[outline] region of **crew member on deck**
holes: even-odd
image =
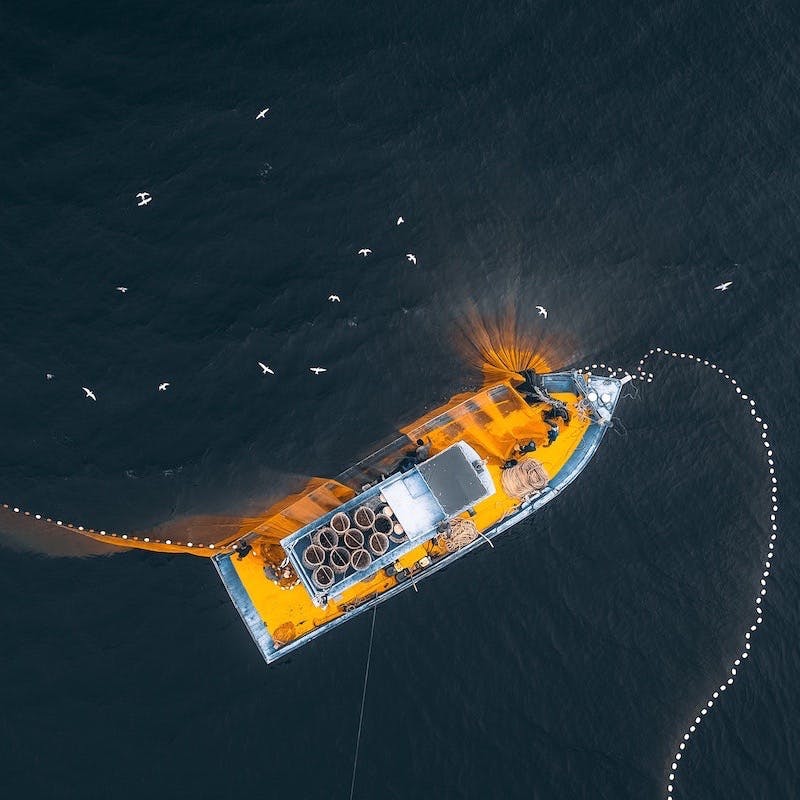
[[[416,446],[415,455],[417,463],[421,463],[429,458],[431,449],[430,444],[426,444],[422,439],[416,439]]]
[[[534,440],[529,440],[526,444],[522,445],[515,445],[515,452],[522,455],[534,452],[537,448],[536,444]]]
[[[253,550],[252,545],[244,541],[240,541],[233,545],[233,549],[237,554],[237,559],[241,561],[243,559]]]
[[[557,440],[559,433],[559,429],[557,423],[552,423],[549,428],[547,434],[548,438],[548,442],[544,447],[549,447]]]
[[[431,445],[427,444],[421,439],[417,439],[415,443],[415,450],[407,451],[398,466],[397,471],[404,473],[413,468],[416,464],[421,463],[430,457]]]
[[[571,420],[569,412],[565,406],[561,405],[554,405],[542,412],[542,418],[546,423],[551,424],[555,422],[559,419],[563,421],[565,425],[569,425]]]

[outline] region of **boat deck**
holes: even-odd
[[[409,443],[420,437],[430,440],[432,454],[436,454],[458,441],[465,441],[484,459],[497,491],[474,506],[473,522],[483,533],[519,507],[520,499],[508,496],[501,487],[501,466],[511,455],[515,445],[535,441],[538,449],[531,456],[542,464],[552,481],[577,449],[592,422],[575,408],[581,397],[571,392],[550,392],[553,397],[567,404],[572,418],[568,426],[559,420],[560,435],[552,445],[547,446],[547,425],[542,419],[542,406],[529,406],[508,384],[500,384],[475,395],[457,406],[405,430]],[[275,537],[265,522],[263,540],[258,536],[250,540],[254,551],[240,560],[235,555],[217,556],[217,565],[232,597],[242,613],[243,603],[262,620],[274,648],[288,644],[343,616],[354,608],[398,586],[398,577],[388,575],[382,570],[345,590],[341,595],[331,599],[325,608],[316,606],[302,583],[286,588],[266,576],[265,568],[269,569],[269,546],[274,547]],[[412,577],[420,568],[417,563],[426,556],[435,559],[446,554],[437,544],[427,540],[397,559],[397,569],[409,569]],[[345,493],[340,491],[323,510],[328,511],[344,500]],[[247,597],[235,597],[234,592],[244,593]],[[247,622],[254,636],[253,625]]]

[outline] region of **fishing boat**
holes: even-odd
[[[517,380],[500,381],[475,393],[460,396],[401,430],[403,435],[332,480],[317,479],[306,491],[274,507],[257,526],[213,555],[212,560],[227,591],[263,657],[270,663],[292,652],[357,615],[412,587],[525,519],[559,495],[586,466],[610,425],[625,379],[602,377],[576,371],[538,375],[528,370]]]
[[[144,534],[127,534],[77,525],[2,503],[0,515],[13,515],[16,528],[56,527],[119,548],[190,554],[211,559],[245,625],[267,663],[283,657],[357,615],[410,588],[479,547],[531,515],[560,494],[586,466],[612,422],[623,385],[632,379],[598,376],[576,370],[539,374],[527,369],[515,377],[489,384],[477,392],[462,394],[400,430],[401,436],[333,479],[314,479],[299,493],[286,498],[260,514],[223,525],[217,517],[204,517],[191,525],[181,519]]]

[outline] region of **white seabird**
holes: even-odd
[[[316,375],[318,375],[327,371],[327,369],[326,368],[318,367],[311,367],[310,370],[312,372]]]
[[[541,305],[537,305],[536,308],[538,312],[538,314],[546,319],[548,315],[547,309]]]
[[[259,361],[258,364],[259,366],[262,370],[262,374],[270,374],[274,375],[275,374],[273,370],[268,366],[262,362]]]
[[[725,291],[732,285],[732,281],[726,281],[728,282],[721,283],[721,284],[714,287],[715,290],[724,292]]]
[[[358,251],[358,254],[364,256],[362,257],[366,257],[373,252],[372,251],[372,250],[368,248],[363,248]]]
[[[141,192],[137,193],[136,197],[140,199],[140,202],[136,205],[140,206],[145,206],[153,200],[152,196],[147,192]]]
[[[158,385],[158,390],[159,392],[164,391],[166,391],[170,384],[169,382],[162,382],[162,383]]]
[[[341,302],[341,300],[339,296],[334,294],[330,294],[332,295],[329,295],[328,300],[331,302]]]
[[[403,217],[401,216],[400,215],[397,219],[396,225],[398,226],[404,223],[405,221]]]
[[[416,265],[417,261],[417,259],[415,255],[411,253],[407,253],[406,256],[407,260],[415,265]]]
[[[116,290],[123,294],[127,292],[128,290],[128,288],[124,286],[120,286],[116,287]]]
[[[256,120],[263,119],[265,118],[270,109],[268,107],[263,109],[257,114],[255,118]]]
[[[86,393],[86,397],[93,400],[94,402],[97,399],[94,392],[89,388],[85,387],[82,387],[83,391]]]
[[[48,373],[45,374],[46,380],[51,380],[55,377],[54,374],[48,372]]]

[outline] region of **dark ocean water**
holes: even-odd
[[[612,3],[322,3],[16,4],[3,11],[2,263],[0,500],[99,527],[133,530],[180,515],[262,508],[298,476],[336,474],[412,418],[479,379],[461,355],[458,326],[471,302],[488,318],[511,303],[555,366],[601,361],[632,366],[655,344],[710,356],[736,376],[769,420],[781,486],[781,531],[754,653],[685,752],[675,798],[790,798],[800,785],[797,502],[798,266],[800,259],[800,22],[794,3],[658,4],[648,8]],[[656,364],[657,379],[619,408],[628,436],[609,436],[579,481],[534,519],[378,610],[355,794],[359,798],[661,798],[677,740],[741,648],[767,549],[769,494],[763,450],[743,404],[711,373],[673,361]],[[267,669],[208,562],[135,552],[104,558],[56,558],[0,547],[0,791],[9,798],[348,797],[370,618],[350,623],[278,665]],[[256,361],[272,364],[276,379],[262,380]],[[529,310],[538,302],[550,308],[546,323]],[[152,192],[152,205],[136,208],[138,191]],[[80,386],[94,387],[99,402],[86,402]],[[317,379],[306,370],[316,362],[329,368]],[[726,295],[711,287],[732,279]]]

